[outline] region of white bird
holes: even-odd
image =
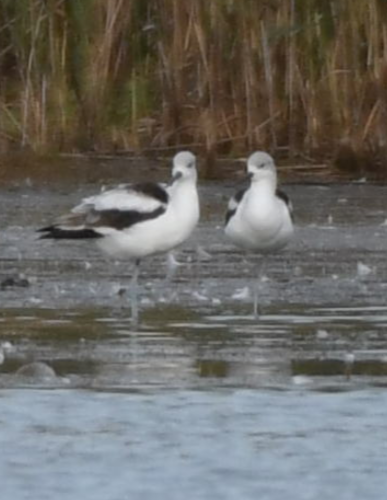
[[[121,185],[114,189],[105,191],[97,195],[86,198],[68,214],[61,217],[53,224],[38,230],[43,233],[41,238],[58,239],[93,239],[101,250],[113,258],[122,259],[133,259],[135,263],[131,286],[132,321],[137,324],[138,318],[137,293],[137,283],[141,259],[151,255],[168,252],[184,242],[191,234],[198,222],[200,213],[197,186],[196,158],[191,152],[180,152],[173,158],[172,181],[168,186],[149,182],[135,184]]]
[[[250,180],[250,186],[237,192],[230,200],[226,216],[225,234],[234,244],[245,250],[263,254],[268,254],[280,250],[287,245],[293,236],[292,207],[288,197],[285,193],[277,188],[277,174],[273,158],[265,152],[255,152],[248,158],[247,165],[248,176]],[[254,316],[258,318],[258,281],[254,288]]]

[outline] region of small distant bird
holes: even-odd
[[[225,234],[234,244],[245,250],[266,255],[279,250],[286,246],[293,236],[292,207],[288,196],[282,191],[277,188],[277,173],[273,158],[265,152],[255,152],[247,160],[247,170],[250,183],[248,188],[240,190],[230,199],[226,215]],[[258,318],[258,279],[254,288],[254,316]]]
[[[145,257],[160,253],[167,253],[185,241],[191,234],[198,222],[200,212],[197,185],[196,157],[190,152],[180,152],[173,158],[172,179],[169,185],[146,182],[135,184],[119,185],[117,188],[105,191],[97,195],[86,198],[68,214],[61,217],[53,224],[40,229],[42,239],[83,239],[94,240],[100,249],[113,258],[134,260],[135,266],[131,284],[131,298],[132,320],[136,325],[138,321],[137,286],[140,262]]]

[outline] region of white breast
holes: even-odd
[[[293,227],[290,215],[286,204],[271,193],[249,189],[238,206],[235,214],[230,220],[225,229],[226,235],[237,245],[248,250],[260,252],[266,252],[278,250],[282,248],[288,243],[292,236],[293,232]]]
[[[122,259],[129,258],[142,258],[152,254],[168,252],[185,241],[191,234],[199,219],[199,202],[195,184],[194,185],[181,186],[179,190],[171,194],[165,213],[154,219],[148,220],[134,225],[130,228],[112,233],[107,237],[97,240],[97,244],[106,252],[113,257]]]

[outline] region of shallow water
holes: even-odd
[[[387,448],[384,438],[387,397],[385,391],[362,391],[331,394],[242,389],[209,391],[163,391],[139,393],[67,391],[4,391],[1,396],[1,419],[3,431],[0,435],[1,450],[7,450],[6,460],[2,452],[2,498],[19,498],[103,500],[179,498],[271,499],[294,498],[300,499],[325,498],[383,498],[385,493],[385,459]]]
[[[145,261],[141,273],[141,326],[131,326],[128,294],[118,292],[130,282],[131,264],[109,262],[87,243],[54,243],[36,240],[35,229],[96,188],[90,184],[69,193],[69,187],[18,187],[0,192],[1,255],[0,259],[0,340],[4,357],[0,366],[0,450],[0,471],[4,471],[1,498],[71,498],[94,499],[155,498],[260,498],[281,499],[293,490],[295,498],[382,498],[386,487],[384,459],[386,451],[383,441],[387,403],[384,389],[387,383],[387,273],[385,265],[387,234],[384,187],[371,185],[288,186],[296,210],[297,234],[287,251],[269,258],[260,288],[261,319],[253,320],[249,289],[259,258],[239,253],[224,240],[221,227],[225,202],[234,187],[210,183],[202,188],[203,219],[194,237],[175,256],[182,263],[171,285],[165,286],[165,258],[159,257]]]

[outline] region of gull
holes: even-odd
[[[294,231],[292,219],[292,207],[288,196],[281,190],[277,189],[277,173],[273,158],[267,153],[259,151],[252,154],[247,161],[247,170],[250,183],[249,187],[238,191],[229,201],[225,225],[225,233],[232,243],[244,250],[264,255],[268,255],[285,247],[291,239]],[[254,288],[254,317],[258,318],[258,278]]]

